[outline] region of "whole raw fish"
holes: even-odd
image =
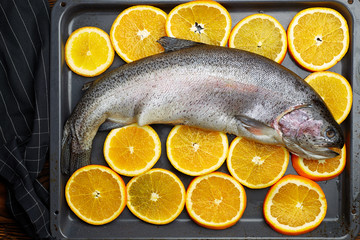
[[[136,123],[143,125],[158,123],[183,124],[211,130],[221,131],[255,140],[267,144],[283,145],[292,152],[302,157],[310,159],[324,159],[334,157],[338,154],[328,147],[342,148],[344,143],[343,133],[319,95],[297,75],[279,64],[264,57],[241,50],[195,43],[190,41],[163,37],[160,41],[166,52],[123,65],[95,81],[86,92],[71,114],[65,125],[62,143],[62,172],[68,173],[90,163],[90,156],[93,139],[101,125],[105,122],[104,129],[106,124],[114,123],[118,126]]]

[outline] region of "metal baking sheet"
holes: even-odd
[[[219,239],[327,239],[353,239],[357,236],[360,226],[359,214],[360,186],[360,47],[360,0],[324,1],[288,1],[284,0],[270,1],[262,0],[240,1],[225,0],[219,1],[231,14],[233,26],[244,17],[256,13],[265,13],[273,16],[286,28],[295,14],[303,9],[316,6],[329,7],[337,10],[346,18],[350,29],[350,49],[344,58],[330,70],[341,74],[349,80],[353,88],[353,107],[350,115],[342,125],[346,135],[346,143],[348,147],[348,155],[346,169],[339,177],[328,181],[319,182],[326,195],[328,203],[328,210],[325,218],[319,227],[310,233],[298,236],[287,236],[279,234],[270,228],[264,220],[262,212],[263,201],[268,189],[256,190],[246,189],[248,201],[247,207],[241,220],[233,227],[223,230],[209,230],[195,224],[189,217],[185,209],[175,221],[165,226],[157,226],[146,223],[133,216],[126,207],[123,212],[117,219],[110,223],[102,226],[93,226],[85,223],[76,217],[70,210],[66,203],[64,195],[64,188],[69,176],[62,175],[60,169],[60,159],[61,155],[60,146],[64,123],[83,94],[81,89],[84,83],[94,80],[93,78],[85,78],[72,73],[66,65],[64,58],[64,46],[67,39],[72,32],[78,28],[85,26],[95,26],[101,28],[109,33],[112,23],[121,11],[133,5],[140,4],[149,4],[160,8],[167,12],[183,1],[148,0],[144,1],[118,0],[58,0],[52,11],[51,42],[51,114],[50,118],[51,128],[50,160],[51,208],[51,232],[55,238],[118,239],[147,238],[158,239],[164,238]],[[153,125],[162,140],[162,155],[155,167],[166,168],[176,173],[187,187],[192,178],[176,171],[170,164],[166,156],[165,143],[166,138],[172,126],[168,125]],[[108,132],[98,132],[93,143],[92,163],[106,165],[102,152],[103,143]],[[282,64],[302,77],[306,77],[310,73],[300,68],[288,54]],[[117,55],[109,70],[125,64]],[[296,174],[290,162],[286,174]],[[219,169],[227,173],[226,164]],[[123,177],[125,182],[129,181],[129,177]]]

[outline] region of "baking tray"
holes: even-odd
[[[64,61],[64,46],[67,39],[72,32],[78,28],[85,26],[95,26],[109,32],[113,21],[121,11],[133,5],[140,4],[149,4],[160,8],[167,12],[183,1],[155,1],[147,0],[143,1],[109,0],[59,0],[54,6],[52,11],[51,38],[51,71],[50,98],[51,104],[50,119],[51,129],[50,156],[51,232],[55,238],[118,239],[147,238],[158,239],[163,238],[220,239],[330,239],[353,239],[357,236],[360,226],[359,212],[360,188],[360,88],[360,0],[338,1],[287,1],[283,0],[273,1],[260,0],[242,1],[233,1],[229,0],[219,1],[231,14],[233,26],[241,19],[251,14],[258,13],[265,13],[273,16],[286,28],[294,15],[301,10],[310,7],[320,6],[333,8],[340,12],[347,20],[350,30],[350,47],[348,52],[342,60],[330,70],[339,73],[348,79],[353,88],[353,107],[349,117],[342,125],[346,135],[346,143],[348,147],[348,155],[346,168],[342,174],[336,178],[328,181],[318,182],[326,195],[328,203],[328,210],[325,218],[319,227],[310,233],[298,236],[287,236],[279,234],[270,228],[264,220],[262,212],[263,201],[268,189],[256,190],[246,189],[247,199],[247,207],[241,220],[233,227],[223,230],[209,230],[192,223],[185,209],[174,222],[164,226],[151,225],[140,220],[131,214],[127,207],[117,219],[110,223],[102,226],[93,226],[85,223],[76,217],[70,210],[65,201],[64,192],[65,185],[69,177],[60,173],[60,159],[61,155],[60,146],[64,123],[83,94],[81,89],[84,84],[95,79],[81,77],[71,72]],[[192,178],[177,171],[171,166],[166,156],[165,141],[172,126],[168,125],[152,125],[158,133],[162,142],[162,155],[155,167],[166,168],[176,173],[187,187]],[[91,157],[92,163],[106,165],[102,152],[103,143],[108,132],[99,132],[95,138]],[[282,64],[302,77],[306,77],[309,73],[298,66],[288,54]],[[125,63],[117,55],[109,71]],[[285,174],[296,174],[290,163]],[[226,164],[221,167],[220,171],[227,172]],[[125,182],[129,181],[129,177],[124,177]]]

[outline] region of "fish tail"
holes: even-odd
[[[79,146],[77,146],[76,142],[72,135],[70,128],[69,128],[67,124],[64,129],[64,133],[62,141],[62,145],[61,154],[62,154],[61,161],[61,169],[62,173],[68,175],[68,174],[72,174],[78,169],[85,166],[90,164],[91,149],[86,150],[82,150]]]
[[[90,164],[91,149],[89,150],[83,151],[79,153],[74,152],[71,154],[70,165],[69,173],[72,174],[78,169],[88,165]]]

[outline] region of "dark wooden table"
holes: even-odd
[[[6,187],[4,182],[0,180],[0,239],[32,239],[26,235],[19,224],[11,217],[5,205],[6,197]],[[41,183],[49,190],[49,164],[47,161],[43,170],[38,178]],[[51,8],[57,0],[48,0],[49,4]],[[360,233],[356,239],[356,240],[360,240]]]

